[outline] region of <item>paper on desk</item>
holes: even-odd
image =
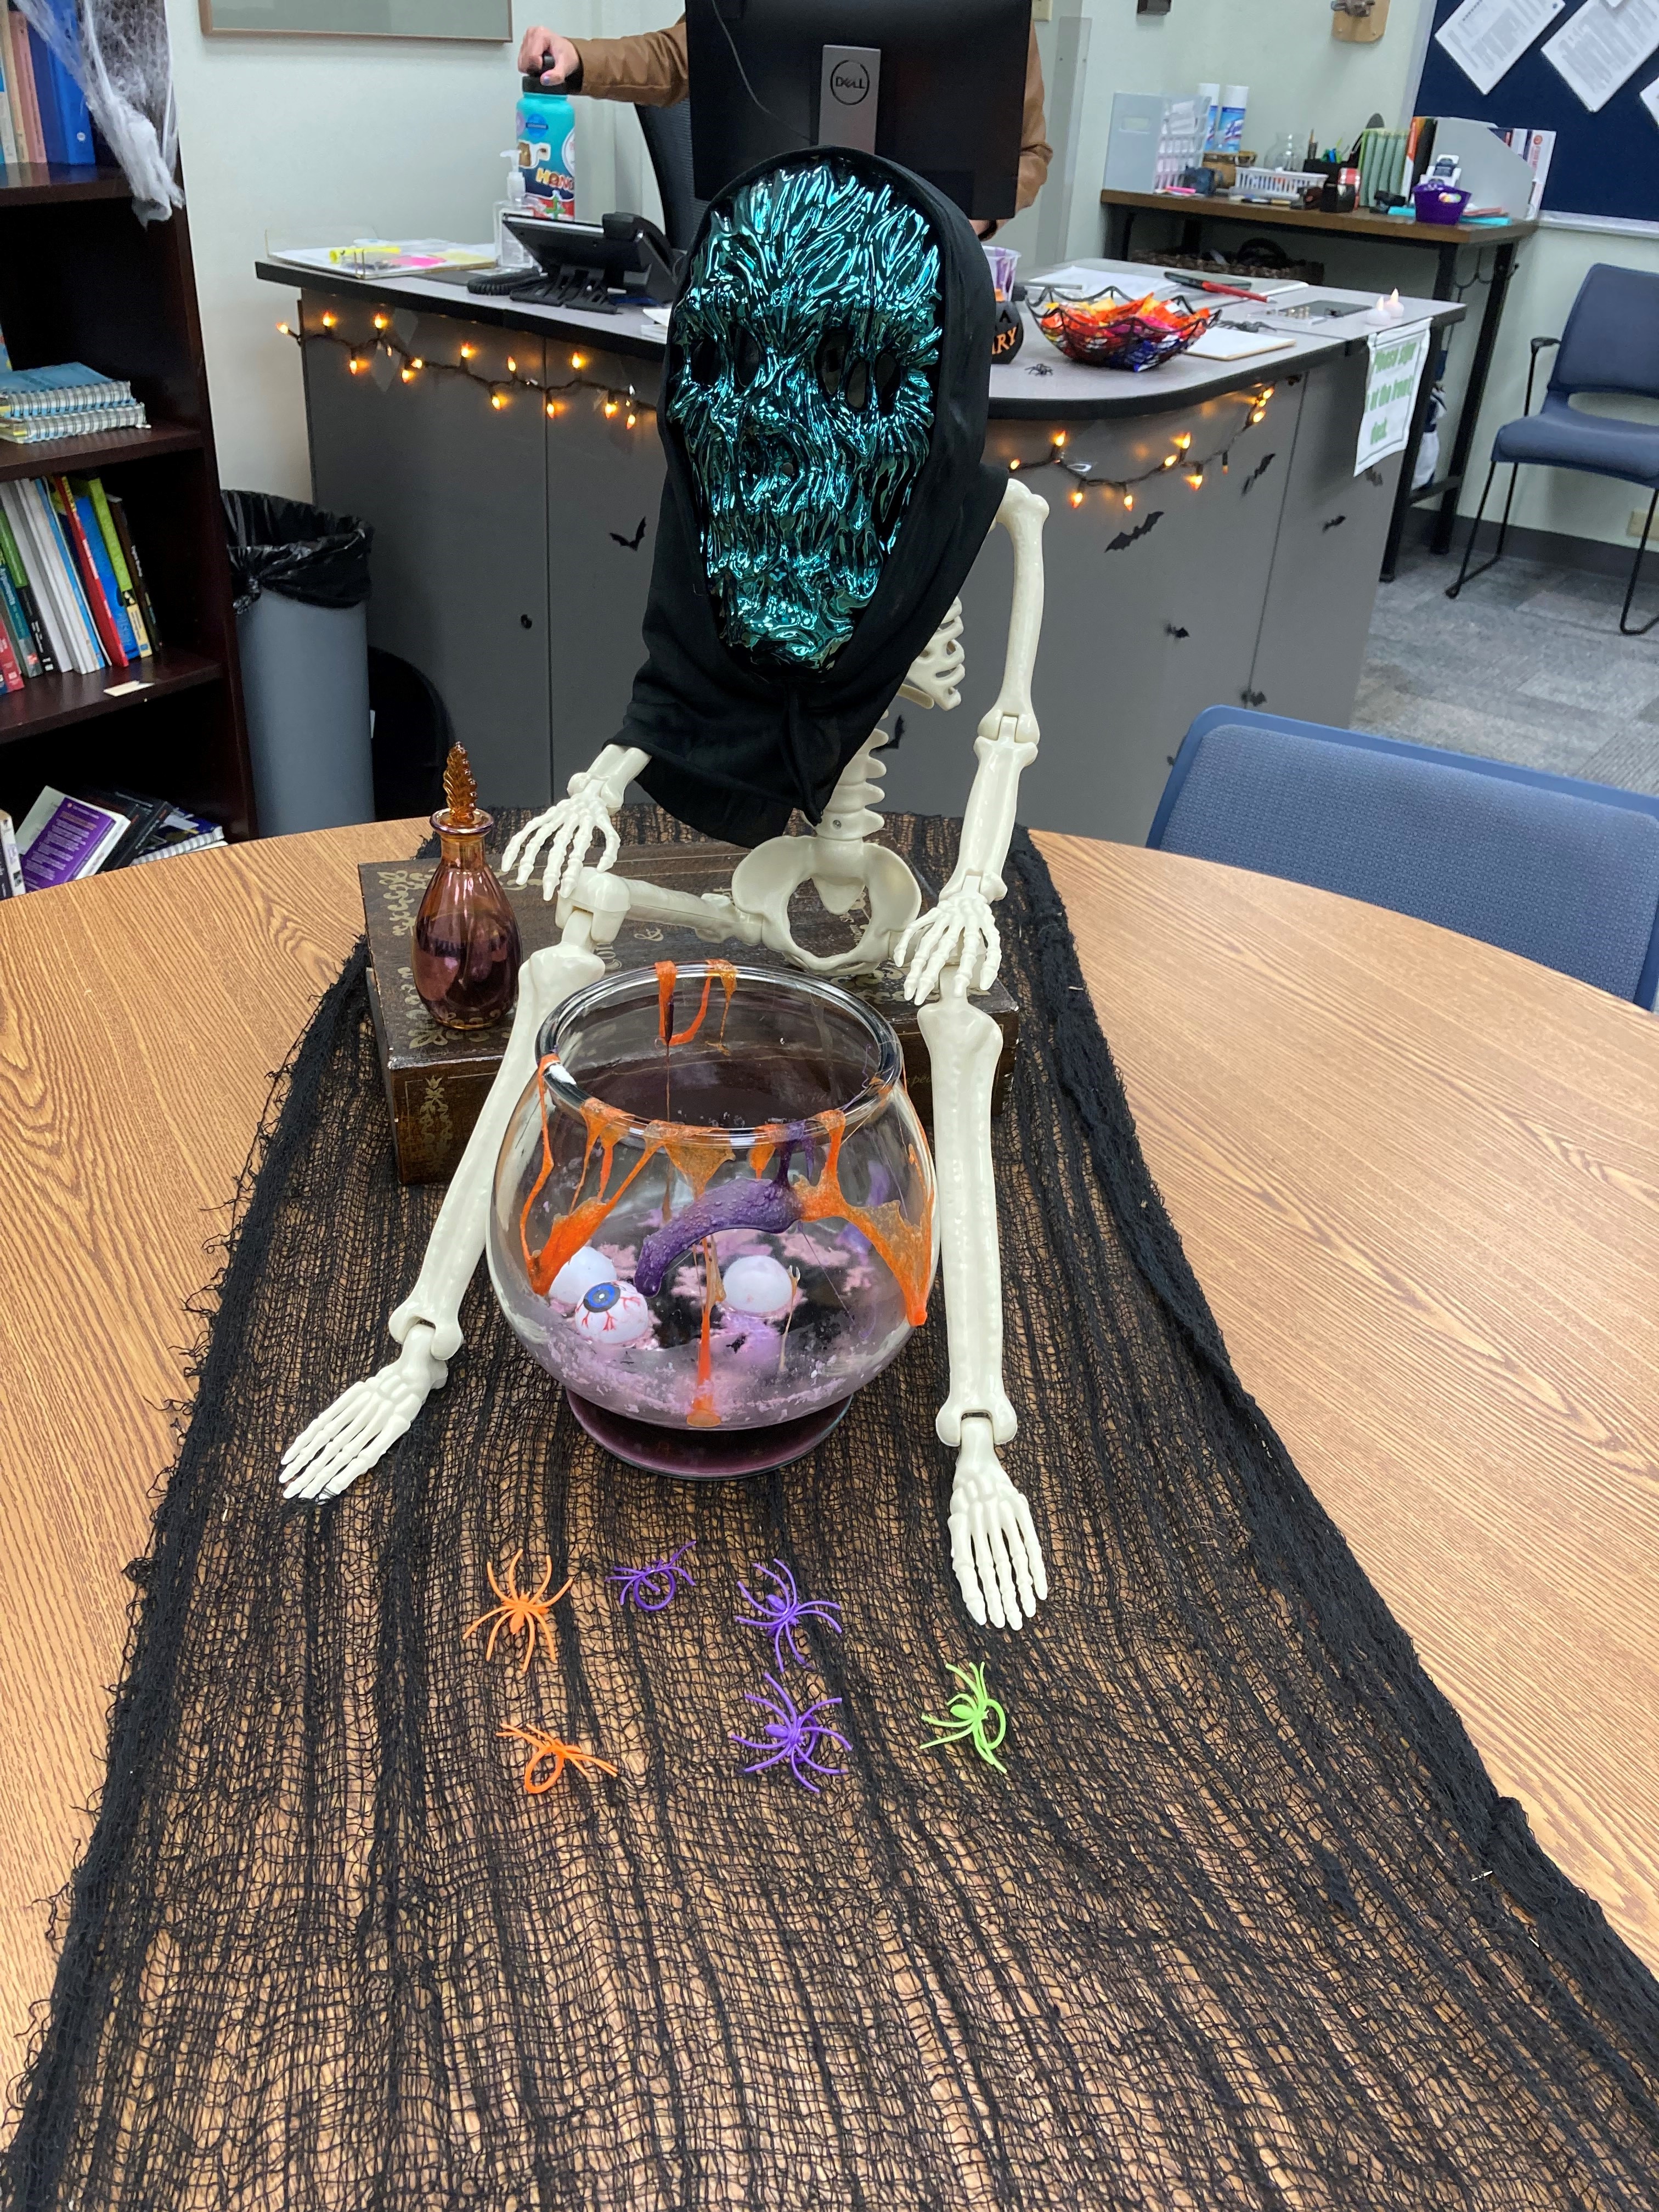
[[[1656,79],[1653,82],[1642,88],[1638,96],[1656,123],[1659,125],[1659,79]]]
[[[1489,94],[1550,22],[1565,9],[1565,0],[1465,0],[1436,33],[1436,40],[1483,95]]]
[[[1366,392],[1357,449],[1354,475],[1403,449],[1408,441],[1417,394],[1427,356],[1431,326],[1426,322],[1368,333],[1370,357]]]
[[[1200,358],[1226,361],[1245,359],[1254,356],[1287,349],[1297,342],[1291,335],[1241,328],[1218,323],[1204,332],[1188,349],[1189,355]]]
[[[1627,0],[1616,9],[1610,0],[1585,0],[1585,3],[1541,52],[1590,112],[1598,112],[1659,46],[1659,0]]]
[[[1077,264],[1068,264],[1030,280],[1032,288],[1090,294],[1101,292],[1109,285],[1123,289],[1127,285],[1132,287],[1135,281],[1121,271],[1115,273]]]

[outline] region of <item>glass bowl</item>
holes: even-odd
[[[1101,297],[1074,301],[1055,295],[1035,313],[1040,329],[1066,357],[1080,364],[1139,373],[1156,367],[1188,348],[1214,321],[1219,308],[1194,308],[1182,295],[1165,301],[1149,295],[1137,301],[1127,301],[1108,287]]]
[[[574,994],[549,1018],[538,1041],[538,1069],[516,1105],[497,1162],[489,1224],[488,1264],[502,1311],[530,1356],[565,1385],[576,1418],[618,1456],[678,1474],[754,1473],[807,1450],[839,1419],[852,1395],[890,1364],[925,1314],[937,1256],[933,1162],[903,1082],[902,1051],[890,1025],[858,999],[820,979],[712,960],[611,975]]]

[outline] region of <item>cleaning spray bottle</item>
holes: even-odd
[[[561,89],[543,87],[538,75],[525,75],[516,114],[518,164],[526,197],[544,204],[539,210],[557,220],[575,220],[575,118],[573,103]]]

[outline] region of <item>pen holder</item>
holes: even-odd
[[[1431,225],[1454,226],[1459,222],[1469,201],[1470,193],[1459,188],[1425,181],[1414,188],[1413,198],[1417,222]]]

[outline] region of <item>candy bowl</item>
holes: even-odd
[[[1127,300],[1108,287],[1102,295],[1086,300],[1072,300],[1053,294],[1035,313],[1040,328],[1065,356],[1084,366],[1103,367],[1139,373],[1155,367],[1190,346],[1213,322],[1219,308],[1194,308],[1182,295],[1163,301],[1150,294],[1138,300]]]
[[[933,1162],[903,1082],[901,1047],[890,1026],[861,1000],[817,978],[713,961],[608,975],[562,1003],[538,1038],[538,1068],[508,1122],[494,1180],[486,1245],[492,1282],[507,1320],[531,1358],[563,1384],[574,1416],[607,1449],[634,1463],[684,1476],[731,1476],[780,1465],[809,1449],[838,1421],[854,1392],[889,1364],[925,1316],[937,1257]]]

